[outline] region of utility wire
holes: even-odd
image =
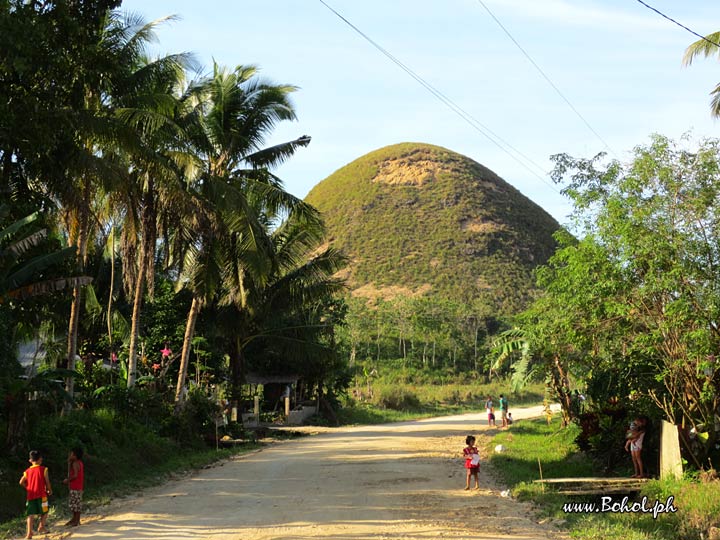
[[[464,120],[474,129],[480,133],[501,150],[554,191],[560,193],[556,186],[549,182],[510,151],[511,150],[541,171],[547,174],[543,168],[480,122],[420,76],[366,34],[323,0],[319,0],[319,2],[394,63],[421,85],[434,96]]]
[[[554,90],[576,115],[605,147],[609,151],[613,154],[615,154],[607,143],[591,125],[588,121],[561,91],[521,45],[482,0],[478,0],[479,4],[487,11],[490,16],[522,53]]]
[[[694,31],[688,27],[682,24],[676,20],[666,15],[657,9],[648,4],[642,0],[637,0],[637,2],[668,20],[699,38],[719,48],[720,48],[720,44],[708,39],[704,36]]]

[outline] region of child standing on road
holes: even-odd
[[[80,518],[84,485],[84,464],[82,460],[84,454],[82,448],[77,447],[71,450],[68,457],[68,477],[62,482],[68,486],[69,490],[69,508],[74,516],[64,525],[72,527],[80,525]]]
[[[467,471],[465,491],[470,489],[470,481],[471,477],[474,477],[475,483],[475,489],[479,489],[479,481],[478,477],[480,457],[479,452],[475,444],[475,437],[471,435],[466,437],[466,446],[463,450],[463,455],[465,458],[465,467]]]
[[[500,393],[499,399],[499,403],[502,422],[502,427],[505,428],[508,426],[507,418],[508,408],[508,402],[504,395]]]
[[[34,450],[29,453],[29,460],[31,467],[25,470],[19,482],[26,490],[27,494],[26,499],[27,529],[25,539],[33,538],[34,520],[35,516],[40,516],[40,524],[38,529],[38,533],[44,534],[48,533],[46,526],[49,507],[47,497],[52,494],[52,491],[47,467],[42,466],[42,457],[39,451]]]
[[[488,396],[485,404],[488,417],[488,427],[495,426],[494,404],[491,396]]]

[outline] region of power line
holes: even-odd
[[[608,150],[614,154],[614,153],[608,144],[590,124],[587,120],[577,109],[561,91],[521,45],[482,0],[478,0],[479,4],[486,10],[491,17],[528,60],[548,83],[575,114]]]
[[[544,174],[548,174],[543,168],[498,135],[467,112],[437,89],[380,45],[323,0],[319,0],[319,2],[394,63],[421,85],[435,97],[459,116],[472,127],[523,167],[557,193],[560,193],[556,187],[531,168],[517,156],[521,157],[529,163],[533,165]],[[513,155],[510,150],[518,155]]]
[[[688,27],[682,24],[676,20],[666,15],[657,9],[648,4],[642,0],[635,0],[639,3],[680,27],[684,29],[692,34],[713,45],[720,48],[720,44],[708,39],[704,36],[694,31]]]

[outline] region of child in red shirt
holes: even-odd
[[[26,503],[27,527],[26,539],[33,538],[34,517],[38,515],[41,516],[38,532],[42,534],[48,533],[46,526],[47,517],[49,508],[47,498],[52,492],[48,469],[42,465],[42,457],[39,451],[34,450],[30,452],[29,459],[31,467],[24,471],[23,475],[19,482],[27,491]]]
[[[474,477],[475,483],[475,489],[479,489],[479,481],[478,477],[480,456],[477,447],[474,446],[475,442],[475,437],[471,435],[466,437],[466,448],[463,449],[463,455],[465,458],[465,467],[467,471],[466,482],[466,486],[465,490],[470,490],[470,481],[471,477]]]
[[[71,450],[68,457],[68,477],[62,482],[69,486],[69,508],[74,516],[64,525],[73,527],[80,525],[80,518],[83,492],[84,488],[84,464],[82,460],[84,453],[82,449],[78,447]]]

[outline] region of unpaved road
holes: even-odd
[[[490,478],[484,461],[481,465],[481,491],[464,491],[465,473],[461,456],[465,435],[475,433],[481,448],[494,431],[485,426],[485,414],[474,414],[395,424],[334,429],[314,436],[280,442],[253,454],[238,457],[143,493],[137,497],[119,500],[101,510],[104,515],[87,519],[81,527],[61,537],[76,539],[149,540],[220,540],[387,539],[555,539],[561,536],[551,523],[539,524],[528,505],[500,496],[501,487]],[[541,407],[512,410],[517,420],[540,414]]]

